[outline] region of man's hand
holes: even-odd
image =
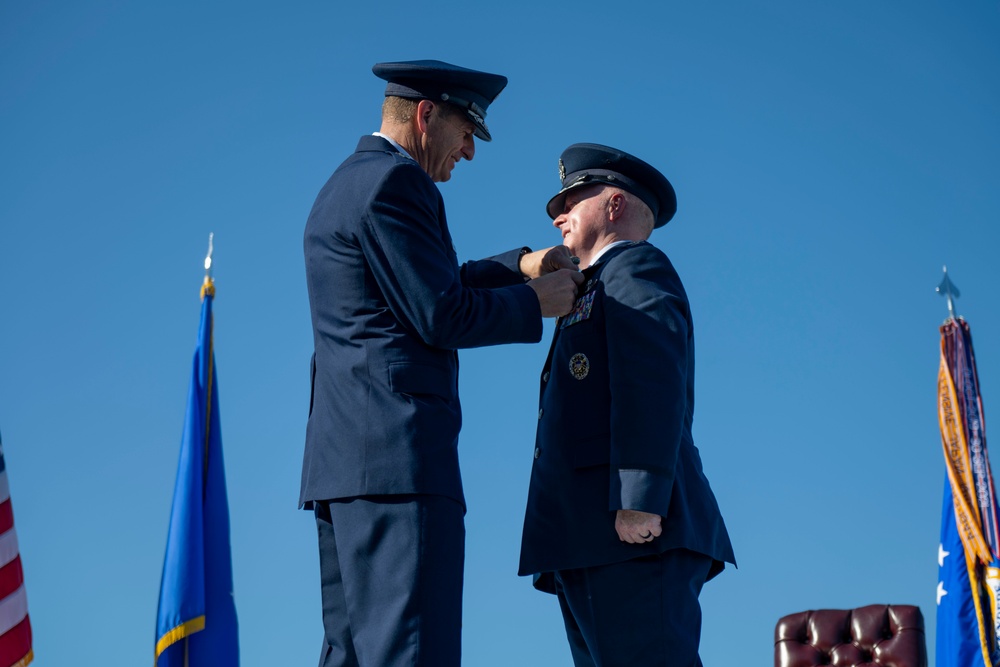
[[[660,515],[633,510],[618,510],[616,514],[615,527],[621,541],[635,544],[649,542],[662,533],[661,520]]]
[[[542,317],[559,317],[571,311],[576,297],[577,287],[584,279],[583,274],[577,270],[561,269],[532,280],[527,283],[535,292],[541,308]]]
[[[571,260],[569,248],[563,246],[555,246],[526,254],[520,258],[519,269],[524,276],[530,279],[534,279],[560,269],[567,269],[576,270],[578,266]]]

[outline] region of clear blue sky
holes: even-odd
[[[933,654],[937,546],[944,470],[934,404],[939,331],[946,304],[933,292],[945,263],[963,294],[957,306],[973,327],[987,417],[1000,411],[1000,39],[1000,6],[996,1],[688,2],[464,3],[40,2],[0,4],[0,419],[39,665],[149,665],[166,531],[199,311],[198,293],[209,232],[215,232],[216,342],[243,665],[314,665],[322,642],[314,519],[296,508],[307,403],[311,336],[301,249],[302,227],[316,192],[361,136],[377,129],[383,85],[369,70],[377,61],[434,58],[508,75],[510,84],[489,112],[494,137],[442,187],[460,258],[477,258],[523,244],[541,248],[559,241],[543,207],[558,186],[556,158],[570,142],[599,142],[627,149],[659,167],[677,187],[680,212],[651,239],[673,259],[692,299],[698,350],[696,439],[731,532],[739,564],[709,584],[703,595],[705,664],[769,664],[776,619],[802,609],[889,602],[921,605]],[[468,498],[464,657],[471,667],[571,664],[556,603],[514,575],[531,457],[538,376],[552,325],[543,344],[463,351],[461,389],[466,414],[461,449]]]

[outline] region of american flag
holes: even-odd
[[[15,531],[6,468],[3,456],[2,442],[0,442],[0,667],[23,667],[29,664],[33,659],[31,630],[28,616],[23,574],[17,539]]]

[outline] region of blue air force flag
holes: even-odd
[[[229,518],[219,419],[218,382],[215,371],[212,330],[212,303],[215,288],[207,276],[202,291],[201,323],[194,360],[162,574],[155,641],[155,667],[239,667],[237,622],[233,591]]]

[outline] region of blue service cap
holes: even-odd
[[[662,227],[670,221],[677,209],[676,196],[672,185],[659,171],[647,163],[621,150],[599,144],[577,143],[564,150],[559,160],[559,173],[563,188],[547,203],[546,211],[553,220],[562,212],[566,195],[570,190],[592,184],[605,184],[618,187],[638,197],[651,209],[654,217],[654,228]]]
[[[475,126],[475,135],[484,141],[491,141],[492,137],[485,123],[486,110],[508,83],[506,76],[472,70],[436,60],[417,60],[400,62],[378,63],[371,68],[375,75],[387,81],[385,95],[413,99],[427,99],[435,102],[444,101],[462,108]]]

